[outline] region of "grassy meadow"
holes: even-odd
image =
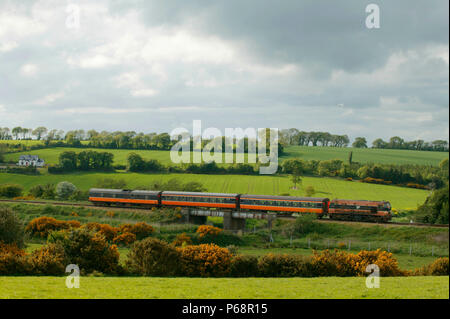
[[[349,151],[353,151],[353,161],[363,163],[403,164],[409,164],[430,165],[437,166],[442,159],[449,157],[449,152],[443,152],[418,151],[406,150],[372,149],[349,148],[322,147],[290,146],[285,148],[285,154],[279,158],[280,162],[286,159],[297,158],[307,160],[322,160],[339,159],[344,161],[348,160]],[[125,165],[128,154],[134,152],[147,159],[155,159],[166,165],[172,165],[169,151],[147,150],[104,149],[88,148],[48,148],[24,152],[7,154],[4,158],[8,161],[18,161],[19,156],[27,154],[38,155],[45,160],[47,164],[57,164],[60,152],[69,151],[80,152],[84,150],[106,151],[114,154],[114,163]],[[39,143],[39,141],[23,141],[31,144],[34,142]],[[20,141],[7,141],[10,142],[22,142]]]
[[[18,174],[0,173],[0,183],[14,183],[22,185],[27,190],[36,184],[57,183],[63,181],[69,181],[82,190],[87,190],[95,185],[98,179],[107,177],[124,179],[130,188],[141,188],[155,181],[167,181],[172,178],[176,178],[184,182],[196,181],[202,183],[208,192],[214,192],[276,195],[286,193],[292,196],[303,196],[306,186],[312,186],[316,191],[315,197],[320,197],[350,199],[389,200],[395,209],[414,209],[425,201],[429,191],[417,189],[394,186],[370,184],[353,181],[348,181],[336,178],[318,177],[303,177],[301,186],[296,190],[292,190],[292,182],[288,176],[238,175],[162,174],[144,174],[120,172],[112,173],[78,173],[50,175],[45,173],[41,175],[34,176]]]
[[[146,277],[80,277],[80,288],[68,289],[65,284],[66,277],[0,277],[0,298],[28,298],[32,299],[41,298],[77,299],[90,298],[98,299],[109,298],[158,299],[165,298],[188,299],[217,299],[221,298],[232,299],[327,299],[351,298],[356,299],[435,299],[449,299],[449,276],[435,277],[386,277],[380,278],[380,287],[370,289],[366,287],[366,277],[341,278],[335,277],[305,278],[168,278]]]

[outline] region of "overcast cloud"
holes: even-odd
[[[138,0],[84,1],[80,0],[0,1],[0,126],[46,127],[64,129],[126,130],[168,132],[177,127],[191,128],[193,119],[202,119],[204,127],[262,127],[295,128],[366,137],[370,140],[398,135],[410,140],[419,138],[427,140],[448,139],[449,87],[448,1],[376,1],[271,1],[259,0],[229,1],[172,0],[160,1]],[[371,2],[380,6],[381,29],[366,29],[366,6]],[[80,7],[80,28],[67,28],[66,21],[71,12],[66,11],[70,3]]]

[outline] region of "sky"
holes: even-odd
[[[421,139],[425,141],[449,138],[449,2],[445,0],[420,1],[416,0],[383,1],[379,0],[307,1],[228,0],[224,1],[198,0],[99,0],[95,1],[67,0],[8,1],[0,0],[0,127],[20,126],[30,128],[41,126],[68,131],[73,129],[150,132],[170,132],[178,127],[192,130],[193,120],[202,120],[202,127],[231,128],[295,128],[306,131],[324,131],[336,134],[347,134],[352,138],[363,136],[371,140],[399,135],[407,140]],[[366,6],[372,2],[379,6],[379,28],[366,28]]]

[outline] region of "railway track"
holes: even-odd
[[[21,203],[39,205],[69,206],[82,207],[90,208],[94,209],[123,210],[135,211],[138,210],[145,210],[145,208],[140,208],[136,207],[132,208],[128,207],[116,207],[112,206],[106,207],[96,206],[92,204],[84,203],[78,203],[56,202],[50,202],[30,200],[14,200],[0,199],[0,202],[15,203]],[[406,226],[425,227],[449,228],[449,224],[439,224],[413,223],[390,222],[384,223],[364,221],[355,221],[339,220],[323,218],[318,220],[318,222],[322,222],[341,223],[354,224],[354,223],[374,225]],[[298,217],[292,216],[278,216],[278,218],[289,219],[295,220]]]

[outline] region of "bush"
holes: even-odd
[[[221,230],[220,228],[208,225],[201,225],[197,228],[196,233],[199,234],[199,238],[201,238],[207,235],[214,236],[215,236],[222,232],[222,228]]]
[[[29,194],[37,198],[52,199],[56,198],[55,197],[55,185],[51,184],[48,184],[44,185],[36,185],[29,190]]]
[[[0,275],[27,275],[31,273],[32,267],[28,261],[25,251],[19,248],[15,244],[9,245],[0,243]]]
[[[439,258],[430,264],[421,268],[415,270],[414,273],[415,275],[424,276],[448,276],[449,274],[449,259],[450,258],[447,257],[443,258]]]
[[[86,274],[97,271],[107,274],[118,274],[121,270],[119,263],[119,253],[116,245],[109,245],[104,236],[98,233],[95,233],[85,228],[76,228],[68,231],[64,238],[56,240],[56,244],[61,244],[64,250],[68,263],[78,265],[82,273]]]
[[[349,276],[356,276],[357,274],[354,267],[354,255],[341,251],[336,250],[332,251],[326,250],[319,253],[315,251],[311,261],[312,271],[313,276],[338,276],[342,277]]]
[[[133,274],[138,274],[146,276],[175,276],[179,271],[180,257],[180,253],[177,249],[165,242],[154,238],[147,238],[145,239],[134,243],[131,248],[128,254],[126,264],[128,271]]]
[[[16,215],[10,208],[6,207],[0,207],[0,243],[9,244],[14,244],[20,247],[24,247],[24,236],[25,238],[24,230],[24,226],[20,220]]]
[[[371,264],[376,264],[380,270],[380,276],[407,276],[409,272],[399,269],[397,260],[391,256],[393,254],[379,249],[375,251],[368,251],[362,250],[357,254],[353,254],[336,250],[333,251],[325,250],[320,253],[314,252],[311,264],[312,264],[312,275],[317,276],[367,276],[366,267]]]
[[[380,271],[380,276],[386,277],[387,276],[404,276],[408,274],[408,273],[399,269],[398,263],[396,259],[392,257],[392,253],[384,251],[378,249],[375,251],[369,251],[363,250],[357,253],[354,257],[353,266],[358,276],[367,276],[366,267],[371,264],[375,264],[379,267]]]
[[[217,277],[226,276],[230,270],[231,260],[232,256],[226,248],[222,248],[213,244],[202,244],[200,245],[194,245],[186,246],[182,248],[178,248],[181,253],[181,268],[182,266],[181,274],[192,277]]]
[[[309,277],[310,273],[308,260],[306,257],[286,254],[278,255],[269,253],[259,259],[258,264],[258,271],[262,276],[267,277],[287,277],[300,276]]]
[[[56,189],[56,193],[58,198],[63,199],[67,199],[72,195],[74,194],[77,189],[76,186],[69,182],[64,181],[57,184]]]
[[[153,233],[154,229],[152,226],[144,222],[138,222],[131,227],[131,233],[133,233],[136,237],[137,240],[140,240],[150,236]]]
[[[192,244],[192,240],[190,236],[186,235],[186,233],[181,233],[183,234],[178,234],[175,239],[172,243],[175,246],[183,246],[190,245]]]
[[[0,185],[0,197],[4,197],[11,198],[18,197],[22,196],[23,192],[23,187],[19,185],[15,184],[2,184],[4,185]]]
[[[259,275],[258,266],[258,260],[255,256],[242,255],[238,255],[232,259],[230,270],[230,277],[256,277]]]
[[[54,244],[49,244],[44,246],[39,249],[32,252],[31,257],[31,263],[33,271],[33,275],[61,275],[65,274],[65,268],[68,263],[62,246]]]
[[[111,241],[117,236],[118,230],[118,229],[108,224],[103,224],[92,222],[91,222],[84,225],[82,226],[85,228],[98,232],[105,237],[106,240]]]
[[[136,241],[136,235],[132,233],[126,232],[114,237],[113,242],[118,245],[128,246],[129,245]]]
[[[68,229],[73,228],[78,228],[81,226],[80,222],[74,220],[70,221],[63,221],[54,219],[56,218],[43,216],[43,217],[36,218],[30,221],[26,228],[26,232],[27,231],[33,236],[37,236],[43,238],[47,238],[50,232],[55,231]]]

